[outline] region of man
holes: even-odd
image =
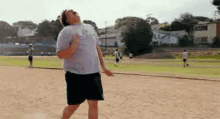
[[[124,58],[123,57],[123,53],[121,51],[120,55],[120,59]]]
[[[28,56],[29,64],[30,62],[29,68],[32,68],[33,66],[33,50],[34,52],[33,45],[31,44],[29,44],[28,51]]]
[[[133,55],[132,53],[129,53],[129,59],[132,59]]]
[[[99,66],[99,60],[103,70],[105,74],[109,76],[114,76],[110,71],[106,69],[103,60],[102,53],[99,47],[99,42],[98,37],[93,26],[87,24],[83,24],[80,19],[80,17],[78,13],[72,10],[64,10],[61,15],[61,22],[64,27],[60,32],[58,36],[57,43],[57,56],[62,59],[64,59],[63,67],[66,72],[65,75],[67,94],[67,100],[68,106],[66,106],[63,112],[62,119],[69,119],[71,115],[75,112],[82,102],[83,103],[87,98],[87,100],[89,107],[89,111],[88,115],[89,119],[98,119],[98,100],[104,100],[103,90],[102,87],[100,71]]]
[[[115,64],[113,65],[118,66],[117,63],[119,62],[120,58],[119,53],[117,48],[114,53],[115,55]]]
[[[184,50],[183,55],[184,68],[185,66],[186,68],[186,63],[188,56],[188,52],[187,54],[186,50]],[[188,68],[188,63],[187,66]]]

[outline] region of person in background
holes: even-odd
[[[119,53],[117,48],[114,53],[115,57],[115,64],[113,65],[118,66],[118,63],[120,59]]]
[[[33,57],[34,49],[32,44],[29,44],[28,51],[27,50],[28,54],[28,59],[30,64],[29,67],[30,68],[34,67],[33,66]]]
[[[190,65],[186,63],[188,58],[188,53],[185,49],[183,53],[183,57],[184,67],[188,66],[187,67]]]
[[[133,55],[132,53],[129,53],[129,58],[132,59]]]
[[[121,51],[120,55],[120,59],[124,58],[123,57],[123,53]]]

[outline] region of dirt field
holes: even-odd
[[[115,75],[114,77],[108,77],[104,74],[101,74],[105,97],[104,101],[99,102],[99,119],[220,119],[220,82],[190,80],[158,77],[138,76]],[[66,106],[66,93],[65,86],[64,71],[60,70],[36,69],[31,69],[23,67],[18,67],[0,66],[0,119],[59,119],[62,113],[64,106]],[[70,119],[87,119],[88,109],[87,102],[84,102]]]

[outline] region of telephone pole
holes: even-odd
[[[106,51],[107,49],[107,26],[106,28],[107,21],[105,21],[105,41]]]

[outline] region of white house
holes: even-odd
[[[178,43],[178,38],[182,36],[186,35],[188,36],[187,32],[185,30],[175,31],[168,31],[158,30],[158,29],[161,25],[162,24],[158,24],[156,25],[152,25],[152,26],[153,38],[151,44],[154,42],[157,42],[155,43],[159,45],[163,44],[167,44],[172,45],[170,44],[177,45]]]
[[[37,32],[37,28],[36,28],[32,30],[31,29],[26,27],[22,29],[21,28],[20,26],[18,32],[18,37],[32,36],[34,36]]]
[[[123,47],[124,45],[125,44],[121,42],[122,36],[121,38],[120,32],[121,34],[121,29],[115,30],[114,26],[110,26],[112,27],[108,27],[107,30],[107,34],[104,34],[99,36],[100,44],[102,46],[106,46],[106,38],[107,40],[107,46],[115,46],[115,42],[117,42],[118,46],[119,47]],[[105,32],[105,29],[101,29],[97,32]]]

